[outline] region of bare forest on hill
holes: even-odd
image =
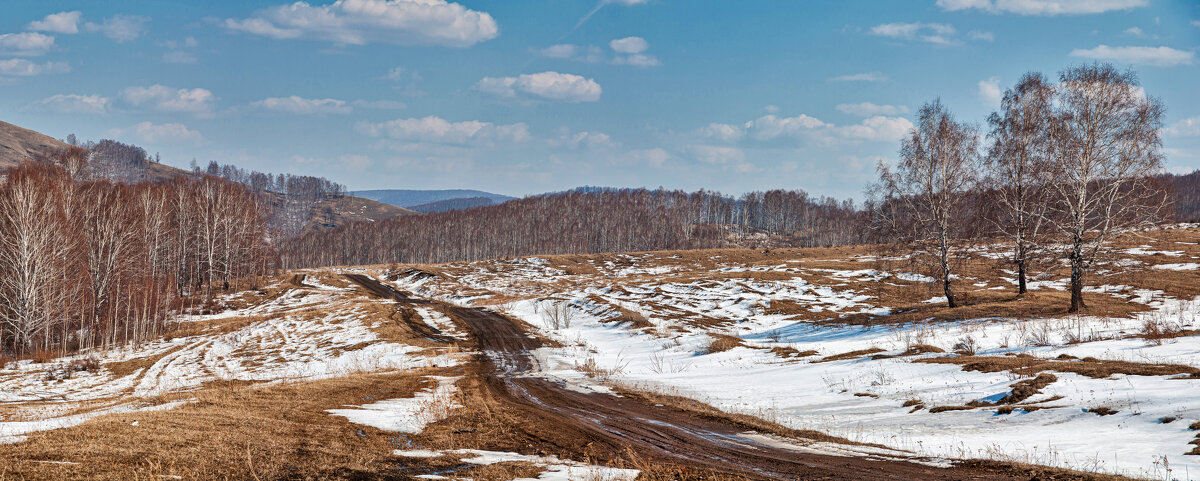
[[[159,336],[167,327],[168,317],[190,299],[211,295],[240,280],[262,275],[275,265],[274,254],[267,242],[267,213],[259,196],[240,184],[209,176],[180,176],[164,182],[116,183],[107,174],[95,175],[87,162],[87,150],[74,147],[6,171],[0,184],[0,355],[21,356],[37,351],[60,353],[95,347],[109,347]]]

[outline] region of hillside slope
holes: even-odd
[[[0,120],[0,168],[11,167],[38,154],[44,154],[60,148],[67,147],[66,143],[35,131],[23,128]]]
[[[415,211],[365,198],[347,195],[330,197],[321,201],[311,209],[305,231],[316,230],[335,227],[352,221],[376,221],[400,215],[416,214]],[[0,121],[0,169],[12,167],[39,154],[45,154],[58,149],[68,147],[68,144],[41,133],[6,122]],[[139,181],[162,182],[180,176],[194,175],[190,171],[159,163],[151,163]]]

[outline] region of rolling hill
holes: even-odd
[[[514,197],[475,190],[458,189],[444,190],[413,190],[385,189],[383,190],[367,190],[351,192],[352,195],[374,200],[400,207],[411,209],[418,206],[424,206],[428,208],[448,210],[453,203],[434,205],[429,204],[462,199],[472,199],[472,205],[490,205],[480,203],[479,198],[489,199],[493,205],[515,199]],[[429,210],[413,209],[424,212],[437,212],[441,210]],[[455,208],[464,208],[460,206]]]
[[[324,199],[314,205],[309,214],[308,223],[303,231],[317,230],[334,227],[352,221],[377,221],[400,215],[417,214],[411,210],[366,198],[349,195],[335,195]],[[68,147],[68,144],[47,135],[9,123],[0,121],[0,169],[13,167],[40,154],[47,154],[55,150]],[[195,175],[190,171],[181,169],[160,163],[151,163],[140,180],[156,182],[165,181],[178,176]],[[279,205],[279,199],[273,199],[272,203]]]

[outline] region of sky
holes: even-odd
[[[1200,167],[1200,2],[1193,0],[905,0],[901,1],[687,0],[469,0],[153,1],[125,0],[119,2],[6,0],[0,18],[0,119],[62,139],[73,132],[80,140],[110,138],[139,145],[177,167],[213,160],[255,170],[325,176],[354,190],[471,188],[516,196],[569,189],[581,185],[716,190],[730,194],[769,189],[801,189],[815,195],[862,199],[864,187],[876,178],[876,164],[896,160],[900,140],[921,104],[940,98],[958,118],[983,128],[1003,92],[1030,70],[1055,78],[1064,68],[1100,60],[1137,71],[1145,92],[1166,104],[1164,147],[1167,169],[1181,174]]]

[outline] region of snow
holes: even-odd
[[[1157,269],[1181,271],[1190,271],[1200,269],[1200,263],[1172,263],[1170,264],[1162,264],[1154,265],[1153,268]]]
[[[1200,419],[1200,397],[1189,395],[1200,380],[1161,376],[1115,375],[1104,380],[1054,371],[1057,380],[1026,401],[1041,408],[999,414],[996,407],[930,413],[929,408],[999,400],[1023,377],[1009,372],[964,371],[959,365],[913,362],[921,359],[950,355],[938,353],[898,356],[914,344],[930,344],[949,351],[957,344],[969,342],[980,355],[1030,354],[1044,359],[1063,355],[1145,363],[1170,363],[1200,367],[1200,336],[1174,338],[1157,345],[1132,336],[1149,320],[1165,321],[1184,329],[1200,329],[1200,299],[1173,299],[1156,290],[1120,285],[1090,286],[1086,292],[1102,292],[1147,305],[1152,310],[1126,318],[1074,316],[1058,319],[977,319],[880,327],[815,324],[782,314],[768,314],[772,305],[785,300],[813,313],[842,314],[864,311],[882,316],[891,312],[858,283],[886,281],[929,282],[934,279],[912,273],[891,274],[873,269],[793,269],[784,276],[732,278],[718,274],[764,271],[764,266],[725,264],[709,269],[714,275],[693,280],[612,277],[604,268],[595,278],[579,278],[543,271],[527,276],[477,274],[420,285],[420,294],[446,299],[465,289],[476,289],[472,303],[493,295],[522,298],[496,306],[563,345],[535,351],[540,375],[589,392],[605,392],[615,385],[693,398],[729,412],[753,415],[799,429],[811,429],[935,458],[991,458],[1142,477],[1165,477],[1164,460],[1178,479],[1200,470],[1200,458],[1185,455],[1197,434],[1187,426]],[[548,299],[570,299],[576,315],[569,328],[552,329],[543,323],[536,303]],[[746,346],[708,354],[709,332],[739,336]],[[640,328],[606,321],[617,315],[610,305],[642,314],[652,327]],[[881,348],[888,357],[819,362],[822,357],[872,348]],[[1065,289],[1069,279],[1040,278],[1029,281],[1030,289]],[[814,356],[784,359],[769,351],[772,347],[818,352]],[[1156,251],[1143,246],[1126,254],[1177,256],[1177,251]],[[578,367],[593,365],[608,373],[591,378]],[[1118,413],[1104,417],[1087,411],[1095,407],[1109,407]],[[1109,264],[1123,266],[1142,263],[1125,257]],[[910,399],[922,402],[924,410],[901,406]],[[1180,420],[1164,424],[1159,419],[1173,417]],[[1121,439],[1120,449],[1114,449],[1111,440]],[[611,270],[639,268],[624,264]],[[1015,272],[1005,280],[1015,284]],[[945,302],[937,296],[925,302]]]
[[[352,423],[373,427],[385,431],[415,434],[422,432],[427,425],[443,418],[453,409],[461,407],[454,400],[456,378],[440,377],[432,377],[439,383],[434,389],[417,392],[414,397],[385,400],[369,404],[340,409],[327,410],[330,414],[347,418]]]

